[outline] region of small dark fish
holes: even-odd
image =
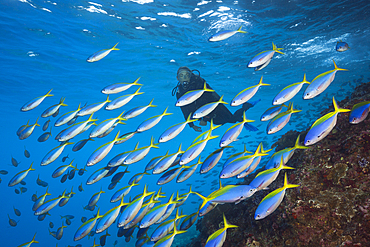
[[[114,241],[113,246],[115,246],[119,243],[118,242],[116,239],[115,242]]]
[[[149,227],[145,228],[139,228],[138,232],[137,233],[137,239],[138,239],[145,235],[149,229]]]
[[[59,109],[51,116],[56,117],[59,113]]]
[[[106,234],[102,235],[100,238],[100,244],[101,246],[105,246],[106,242],[106,240],[107,236],[111,236],[108,232],[107,230]]]
[[[21,194],[27,192],[27,188],[23,187],[20,187],[20,190]]]
[[[81,185],[78,186],[78,189],[81,193],[83,191],[82,182]]]
[[[66,156],[62,158],[62,162],[65,162],[68,157],[69,159],[69,155]]]
[[[51,130],[50,132],[46,132],[41,135],[38,139],[38,142],[44,142],[49,139],[49,138],[51,135]]]
[[[71,180],[73,179],[75,175],[76,169],[74,169],[70,171],[69,174],[68,179]]]
[[[81,220],[82,223],[86,222],[87,218],[86,217],[82,217]]]
[[[41,186],[43,187],[47,187],[48,185],[48,183],[44,181],[42,181]]]
[[[86,139],[84,139],[78,142],[73,146],[72,151],[76,152],[77,151],[78,151],[83,148],[88,141],[94,141],[94,139],[90,138]]]
[[[21,214],[20,210],[17,209],[13,206],[14,211],[17,216],[21,216]]]
[[[24,130],[31,125],[27,125],[29,124],[29,120],[26,125],[22,125],[17,131],[17,133],[16,131],[17,136],[21,136],[20,135],[23,131]]]
[[[50,121],[50,120],[51,119],[47,120],[44,124],[42,128],[43,131],[46,131],[48,128]]]
[[[199,202],[192,201],[191,203],[193,204],[197,204]]]
[[[12,157],[11,160],[12,165],[15,167],[17,167],[20,163],[19,161],[18,163],[16,159]]]
[[[36,182],[39,186],[46,187],[48,186],[48,183],[44,181],[43,181],[39,178],[39,174],[38,177],[36,181]]]
[[[22,180],[20,183],[22,185],[26,185],[26,182]]]
[[[25,146],[24,154],[26,158],[30,158],[30,154],[28,150],[27,150]]]
[[[93,237],[95,235],[95,231],[90,231],[90,234],[89,232],[88,236]]]
[[[349,46],[346,42],[344,42],[341,40],[337,42],[336,47],[336,51],[341,52],[345,51],[351,48]]]
[[[37,201],[37,195],[35,194],[33,194],[31,198],[32,201],[35,202]]]
[[[17,222],[14,220],[10,218],[9,214],[8,213],[9,222],[10,226],[14,227],[17,226]]]
[[[88,171],[84,168],[81,168],[80,170],[79,168],[78,175],[82,176],[83,175],[85,171]]]
[[[9,174],[8,173],[8,171],[4,170],[0,170],[0,174],[3,175]]]
[[[63,218],[68,219],[73,219],[76,217],[72,215],[67,215],[61,216],[63,215],[60,216],[62,220]]]
[[[116,183],[120,181],[123,176],[124,176],[125,172],[120,172],[116,174],[112,177],[111,181],[112,183]]]
[[[63,183],[67,180],[69,173],[65,174],[64,174],[61,179],[60,182]]]
[[[108,187],[109,190],[111,190],[115,188],[117,184],[118,183],[110,183]]]
[[[53,222],[49,222],[49,227],[51,228],[55,227],[54,226]]]
[[[38,220],[40,221],[43,221],[45,218],[47,214],[42,214],[38,216]]]
[[[71,225],[71,220],[70,219],[66,219],[66,223],[67,225]]]

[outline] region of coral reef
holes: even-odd
[[[283,201],[277,210],[265,219],[258,221],[254,221],[254,213],[259,203],[265,195],[283,184],[283,171],[274,183],[269,186],[270,190],[257,192],[254,196],[236,205],[232,204],[219,205],[197,222],[197,228],[202,234],[188,246],[204,246],[207,237],[222,226],[222,212],[231,224],[239,225],[239,228],[229,229],[224,247],[253,246],[370,246],[370,129],[370,116],[358,125],[351,125],[348,120],[349,114],[338,114],[337,125],[328,136],[307,150],[298,150],[287,164],[297,169],[287,171],[289,182],[293,184],[300,184],[298,188],[288,190]],[[353,105],[362,101],[369,100],[370,90],[370,83],[364,83],[357,87],[352,95],[338,103],[343,108],[351,109]],[[284,137],[280,138],[276,146],[280,149],[294,144],[295,137],[298,133],[291,131]],[[323,110],[322,114],[332,111],[333,107]],[[243,183],[248,184],[254,177],[246,179]],[[301,133],[303,138],[305,133]]]

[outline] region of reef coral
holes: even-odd
[[[254,196],[238,204],[229,204],[219,205],[196,223],[201,235],[188,246],[204,246],[208,236],[221,227],[223,212],[230,223],[240,227],[228,231],[224,247],[253,246],[370,246],[370,140],[369,117],[359,124],[355,125],[350,124],[348,120],[348,114],[339,114],[337,124],[333,131],[320,142],[306,150],[297,150],[287,165],[296,168],[288,171],[289,182],[301,186],[287,192],[283,201],[276,211],[266,218],[259,221],[254,221],[254,213],[259,203],[265,195],[283,184],[282,172],[274,183],[269,186],[269,190],[257,192]],[[351,109],[353,105],[369,99],[370,91],[370,82],[359,85],[350,96],[338,103],[343,108]],[[304,138],[305,132],[290,131],[275,144],[277,150],[294,145],[295,137],[299,134]],[[249,176],[241,183],[249,184],[254,176]],[[333,110],[332,106],[322,111],[322,115]]]

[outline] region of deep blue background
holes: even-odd
[[[177,67],[184,66],[199,70],[202,76],[226,101],[230,101],[239,91],[256,84],[262,75],[270,87],[262,87],[252,100],[260,98],[258,105],[247,112],[248,118],[256,120],[255,124],[260,130],[254,133],[243,130],[240,140],[232,144],[237,151],[243,151],[243,143],[247,143],[247,149],[253,152],[261,140],[268,149],[276,139],[291,129],[303,130],[310,126],[320,115],[321,110],[331,104],[332,95],[338,100],[345,98],[359,82],[369,81],[370,6],[368,1],[199,1],[152,1],[148,0],[100,1],[55,1],[2,0],[0,4],[0,56],[1,60],[0,125],[2,132],[0,147],[1,168],[9,171],[8,175],[1,175],[1,232],[2,246],[16,246],[31,240],[36,230],[39,246],[62,246],[73,245],[73,235],[80,225],[82,216],[91,217],[93,213],[82,210],[93,194],[103,188],[107,193],[103,194],[98,204],[103,214],[116,205],[108,202],[114,191],[106,190],[111,178],[104,179],[93,185],[85,185],[87,177],[117,154],[134,148],[136,142],[140,141],[139,147],[149,145],[151,136],[157,137],[170,126],[183,121],[181,110],[174,106],[175,98],[171,96],[171,90],[177,84],[176,75]],[[28,139],[20,141],[14,132],[29,120],[33,124],[47,107],[58,103],[63,96],[68,107],[61,108],[60,114],[76,109],[79,103],[88,104],[104,101],[106,96],[100,93],[101,88],[113,83],[134,81],[140,75],[143,93],[124,107],[113,112],[102,110],[95,114],[99,121],[117,116],[124,110],[149,103],[152,98],[158,107],[148,109],[145,113],[118,126],[113,133],[106,137],[89,143],[79,153],[73,153],[69,145],[57,161],[45,167],[38,165],[47,152],[59,144],[51,138],[45,143],[36,142],[42,131],[39,126]],[[333,58],[340,68],[347,68],[348,72],[338,72],[334,81],[325,92],[312,100],[302,101],[302,91],[292,100],[303,113],[293,115],[290,123],[281,131],[268,137],[265,131],[267,123],[259,121],[260,116],[271,104],[273,97],[285,86],[302,80],[304,72],[310,82],[317,74],[333,69]],[[135,130],[138,125],[147,118],[162,113],[167,106],[173,115],[165,117],[156,127],[135,137],[124,144],[114,147],[109,156],[100,163],[90,168],[84,176],[62,184],[50,175],[62,163],[61,158],[68,154],[80,168],[84,166],[91,153],[101,145],[112,140],[119,129],[123,133]],[[51,199],[74,186],[75,195],[65,207],[53,209],[44,221],[40,222],[33,216],[31,195],[37,191],[38,196],[46,191],[35,183],[38,175],[50,185]],[[116,188],[126,186],[129,178],[142,170],[152,157],[176,152],[180,143],[187,148],[198,133],[187,127],[176,139],[160,145],[160,149],[152,149],[144,161],[129,166],[129,172]],[[196,173],[192,178],[181,184],[172,183],[162,186],[167,196],[176,191],[186,192],[190,183],[206,195],[211,192],[210,182],[217,180],[218,172],[209,177]],[[285,55],[276,54],[270,64],[264,70],[255,72],[245,66],[253,56],[262,51],[271,49],[271,42],[282,48]],[[25,194],[17,195],[7,184],[16,173],[29,167],[32,161],[36,169],[25,178],[28,190]],[[55,223],[54,231],[63,223],[58,215],[75,214],[72,225],[64,229],[64,237],[59,242],[50,236],[47,229],[50,221]],[[237,29],[241,24],[248,34],[238,34],[224,41],[211,43],[206,40],[219,31]],[[48,98],[37,108],[28,112],[20,112],[20,107],[29,100],[44,94],[52,88],[55,96]],[[87,63],[86,58],[96,51],[111,47],[118,42],[119,51],[114,51],[104,59],[95,63]],[[149,175],[129,195],[134,196],[142,191],[144,184],[148,184],[150,192],[160,188],[155,184],[160,175]],[[183,207],[185,214],[190,214],[197,210],[199,198],[191,196]],[[183,245],[196,234],[195,225],[188,232],[177,237],[176,244]],[[334,51],[338,40],[346,41],[352,49],[342,53]],[[202,155],[202,160],[218,147],[218,140],[210,141]],[[112,225],[109,229],[108,247],[116,240],[116,226]],[[9,227],[7,213],[19,223],[15,228]],[[228,124],[214,131],[220,136],[232,125]],[[11,155],[21,162],[17,168],[10,166]],[[80,241],[85,246],[92,246],[93,240],[86,238]],[[24,146],[31,152],[31,158],[27,159],[23,156]],[[13,206],[21,210],[22,217],[15,216]],[[63,127],[55,127],[52,131],[54,137]],[[77,192],[77,188],[83,182],[84,193]],[[88,131],[74,140],[87,138]],[[133,93],[137,88],[131,88],[123,94]],[[128,245],[124,242],[121,246],[134,246],[135,239]],[[222,183],[234,183],[235,179],[228,179]],[[47,119],[39,119],[41,126]],[[238,109],[228,106],[232,112]],[[264,157],[261,165],[268,160]]]

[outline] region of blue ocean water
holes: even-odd
[[[333,95],[338,101],[350,95],[356,85],[370,80],[370,26],[370,3],[366,1],[273,1],[269,0],[237,1],[165,1],[143,0],[101,1],[60,1],[2,0],[0,11],[0,53],[1,59],[0,126],[3,130],[0,157],[2,161],[2,169],[8,170],[9,174],[1,176],[1,193],[4,199],[0,205],[2,230],[0,234],[3,246],[17,246],[31,240],[35,233],[40,246],[60,246],[77,245],[73,240],[73,235],[81,224],[81,216],[92,217],[94,213],[82,210],[92,195],[102,188],[105,192],[98,203],[102,214],[117,205],[109,202],[114,191],[126,185],[131,176],[144,170],[145,165],[153,157],[176,152],[181,142],[184,150],[199,134],[188,127],[175,139],[159,145],[160,149],[152,149],[144,160],[129,166],[129,171],[113,191],[107,190],[111,178],[106,178],[93,185],[86,185],[86,180],[93,172],[102,167],[116,154],[133,149],[136,143],[141,147],[149,145],[151,136],[157,139],[165,129],[184,120],[180,109],[174,106],[176,99],[170,93],[177,83],[176,72],[180,65],[199,70],[203,78],[228,102],[241,90],[257,84],[261,76],[271,87],[262,87],[253,99],[262,99],[256,106],[247,111],[248,118],[256,120],[254,124],[260,129],[256,132],[243,131],[238,141],[232,144],[233,152],[224,155],[223,159],[235,152],[242,151],[245,143],[248,150],[253,151],[262,140],[266,149],[289,130],[305,130],[319,117],[322,109],[330,106]],[[80,152],[72,152],[70,145],[57,160],[48,166],[41,167],[40,163],[44,155],[59,144],[54,138],[64,127],[52,127],[52,137],[42,144],[36,141],[43,132],[39,126],[27,140],[19,140],[16,134],[17,129],[28,122],[34,123],[44,110],[64,97],[67,107],[62,107],[59,115],[76,109],[79,104],[103,102],[107,97],[99,91],[107,85],[119,82],[131,82],[140,77],[144,94],[136,97],[122,109],[111,111],[101,110],[94,115],[99,121],[116,116],[134,107],[148,104],[152,100],[157,107],[148,109],[145,113],[120,125],[107,137],[90,142]],[[303,90],[292,101],[302,112],[292,116],[290,123],[282,130],[272,135],[266,135],[267,122],[259,122],[261,114],[271,106],[273,97],[285,86],[301,81],[305,72],[309,81],[319,74],[333,69],[333,58],[340,68],[347,68],[347,72],[338,71],[334,81],[324,93],[311,100],[302,100]],[[152,129],[140,134],[123,144],[115,146],[107,157],[96,165],[88,168],[86,173],[62,184],[50,175],[62,163],[61,159],[68,154],[70,158],[65,163],[74,159],[74,163],[81,169],[94,150],[113,139],[118,130],[122,133],[134,131],[139,124],[149,117],[160,114],[167,106],[172,115],[164,117],[160,123]],[[50,211],[51,215],[41,222],[33,214],[31,197],[33,193],[43,194],[46,190],[35,183],[38,176],[49,184],[50,199],[60,195],[65,188],[69,192],[72,186],[76,193],[65,207],[57,207]],[[219,165],[211,175],[197,173],[182,184],[171,183],[161,186],[167,197],[178,191],[185,194],[191,184],[193,189],[206,195],[218,188]],[[252,57],[262,51],[272,49],[272,42],[283,49],[284,55],[276,54],[269,65],[261,71],[256,71],[246,66]],[[25,179],[27,192],[23,194],[15,194],[14,189],[21,186],[8,187],[7,183],[17,173],[28,168],[32,161],[36,171],[31,171]],[[63,224],[60,215],[76,215],[71,225],[64,229],[64,237],[58,241],[48,233],[49,221],[54,222],[54,231]],[[142,192],[145,183],[150,191],[156,191],[161,187],[155,184],[160,175],[148,175],[129,193],[133,197]],[[241,24],[248,34],[237,34],[226,40],[218,42],[208,42],[209,36],[224,30],[236,30]],[[40,106],[30,112],[20,112],[21,106],[31,99],[45,94],[51,89],[55,96],[47,98]],[[118,42],[119,51],[113,51],[106,58],[94,63],[87,63],[86,58],[98,50],[110,48]],[[135,246],[135,237],[128,243],[116,236],[117,228],[114,223],[108,231],[112,236],[107,239],[107,246],[111,246],[118,239],[118,246]],[[194,225],[187,233],[177,236],[173,246],[185,246],[197,233]],[[197,196],[191,195],[182,208],[185,215],[197,211],[200,201]],[[218,147],[218,139],[209,142],[201,155],[202,160]],[[337,52],[334,47],[339,39],[347,42],[351,48],[347,52]],[[226,124],[213,132],[217,135],[222,135],[232,124]],[[94,240],[86,238],[78,242],[85,246],[92,246]],[[16,227],[9,226],[7,214],[18,222]],[[11,166],[11,156],[20,162],[18,167]],[[20,218],[14,214],[13,206],[22,212]],[[24,146],[31,154],[30,159],[24,156]],[[133,87],[120,95],[132,93],[137,89]],[[87,138],[88,131],[73,140]],[[237,183],[237,179],[227,179],[223,183]],[[81,194],[76,188],[82,183],[84,190]],[[41,125],[48,119],[39,118]],[[227,106],[233,112],[239,108]],[[264,157],[261,166],[267,161],[269,157]],[[53,124],[57,118],[50,118]],[[101,234],[94,237],[97,241]]]

